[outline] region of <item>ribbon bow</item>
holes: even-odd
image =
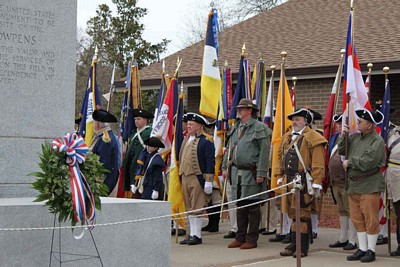
[[[68,164],[70,173],[70,178],[71,194],[73,203],[74,217],[74,222],[80,222],[83,224],[93,225],[95,222],[95,201],[94,196],[85,178],[79,168],[79,164],[82,164],[86,159],[86,155],[89,151],[87,146],[85,143],[83,138],[75,133],[68,133],[63,136],[61,140],[55,138],[52,143],[52,148],[54,152],[64,152],[67,156],[66,163]],[[89,209],[87,208],[85,199],[88,199]]]

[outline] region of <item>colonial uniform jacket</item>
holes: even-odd
[[[144,174],[143,180],[143,184],[144,190],[141,196],[142,199],[147,199],[151,200],[151,197],[153,190],[158,192],[159,196],[158,200],[162,200],[164,191],[164,184],[162,171],[165,166],[165,164],[160,155],[156,152],[148,153],[147,149],[143,149],[143,150],[139,156],[138,161],[138,165],[136,173],[137,176],[142,177]]]
[[[266,190],[266,182],[258,184],[255,179],[258,177],[268,178],[269,160],[269,156],[271,141],[271,130],[263,123],[251,118],[248,122],[244,124],[243,129],[239,130],[240,122],[236,123],[230,133],[229,140],[227,146],[228,152],[225,154],[222,166],[223,171],[227,169],[228,159],[228,155],[229,153],[229,160],[232,161],[231,177],[232,191],[232,198],[235,200],[239,198],[247,197],[261,192]],[[264,194],[252,198],[252,200],[260,199],[264,199],[268,196]],[[239,139],[239,131],[244,132],[243,136]]]
[[[367,134],[363,135],[359,132],[348,137],[348,167],[347,171],[348,177],[348,188],[346,192],[356,194],[366,194],[378,192],[383,192],[385,188],[385,184],[383,176],[380,170],[385,165],[384,144],[382,137],[377,134],[375,130]],[[345,140],[345,136],[341,136],[339,139],[339,153],[343,156],[345,153],[345,149],[346,145]]]
[[[387,144],[388,148],[392,148],[390,152],[389,156],[387,160],[388,164],[385,175],[388,188],[388,197],[394,201],[392,202],[396,202],[400,200],[400,143],[395,144],[393,148],[392,145],[396,140],[400,139],[400,127],[396,127],[389,132],[389,136]]]
[[[93,148],[92,153],[99,155],[99,159],[102,164],[103,162],[104,167],[110,171],[110,172],[106,174],[106,177],[104,181],[104,185],[105,183],[109,189],[109,194],[113,190],[117,182],[119,175],[119,149],[118,142],[114,133],[109,129],[108,134],[110,138],[110,142],[104,142],[102,135],[99,136],[97,141]]]
[[[138,129],[135,129],[130,136],[130,143],[126,154],[124,158],[122,167],[124,176],[124,187],[125,191],[130,191],[130,185],[133,184],[134,178],[136,173],[137,165],[137,160],[140,153],[144,147],[141,143],[138,136],[136,134]],[[151,127],[148,126],[140,132],[140,136],[143,142],[150,138],[151,131]]]
[[[301,138],[301,144],[299,147],[299,151],[303,159],[305,165],[314,180],[313,183],[321,185],[322,181],[325,176],[324,152],[324,148],[327,143],[327,141],[322,135],[306,126],[301,135],[297,136],[295,140],[292,141],[292,132],[286,132],[282,138],[282,140],[278,150],[278,161],[275,168],[275,173],[277,177],[284,177],[284,171],[283,162],[284,154],[291,148],[293,143],[297,141],[300,142]],[[304,173],[303,165],[298,161],[298,173],[300,174]]]
[[[214,179],[215,157],[215,149],[213,144],[212,139],[209,135],[205,134],[203,130],[201,130],[196,134],[196,138],[187,145],[188,140],[190,136],[186,136],[183,141],[179,155],[179,173],[180,177],[190,175],[196,175],[198,179],[200,184],[204,188],[205,181],[212,182]]]

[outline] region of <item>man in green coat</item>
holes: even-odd
[[[240,200],[239,199],[253,195],[261,192],[266,191],[266,181],[268,176],[270,144],[271,140],[271,130],[264,124],[253,118],[253,113],[258,111],[257,107],[248,99],[241,99],[237,108],[236,106],[239,120],[234,126],[229,135],[229,140],[227,146],[228,153],[224,156],[224,160],[222,165],[223,175],[225,179],[229,179],[232,186],[232,199],[239,201],[235,204],[240,208],[237,211],[237,221],[238,229],[235,240],[227,246],[230,248],[251,249],[257,247],[257,241],[259,236],[260,214],[260,203],[243,208],[240,207],[254,203],[266,198],[266,194],[262,194],[246,200]]]
[[[383,114],[378,111],[374,112],[365,109],[355,110],[358,117],[358,128],[359,132],[348,137],[347,144],[344,135],[348,130],[348,126],[344,125],[338,144],[339,150],[339,154],[344,155],[346,147],[348,145],[348,159],[343,161],[343,166],[347,171],[347,192],[349,195],[350,217],[356,229],[359,243],[359,248],[353,255],[347,256],[347,261],[353,261],[370,262],[375,261],[375,249],[378,236],[380,230],[379,225],[379,203],[380,193],[385,190],[385,184],[383,175],[380,169],[385,165],[385,159],[384,140],[376,132],[375,126],[383,120]]]
[[[144,148],[144,142],[150,138],[151,131],[151,127],[147,125],[149,119],[154,118],[153,114],[151,112],[141,109],[134,109],[133,114],[135,122],[136,129],[134,129],[130,135],[129,139],[128,148],[124,158],[122,168],[123,168],[125,197],[130,199],[132,194],[131,189],[131,185],[135,183],[135,177],[137,166],[137,160],[140,153]]]

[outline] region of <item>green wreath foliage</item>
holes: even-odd
[[[58,221],[63,224],[68,218],[73,226],[77,223],[74,220],[74,215],[70,185],[70,174],[68,165],[66,162],[66,157],[65,153],[59,152],[53,152],[51,144],[47,143],[42,145],[42,153],[38,164],[42,172],[33,172],[28,175],[37,177],[36,181],[32,183],[33,187],[40,193],[34,201],[39,202],[46,201],[45,205],[48,206],[50,212],[58,215]],[[97,210],[101,210],[100,196],[108,196],[108,187],[103,182],[105,175],[108,171],[99,160],[99,156],[90,152],[86,156],[86,160],[83,164],[79,164],[79,168],[89,185],[95,199],[95,206]],[[88,199],[85,204],[89,204]]]

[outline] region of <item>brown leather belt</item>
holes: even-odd
[[[363,179],[371,176],[375,174],[380,172],[380,170],[375,170],[371,171],[363,175],[359,176],[351,176],[351,175],[349,176],[350,180],[355,181]]]

